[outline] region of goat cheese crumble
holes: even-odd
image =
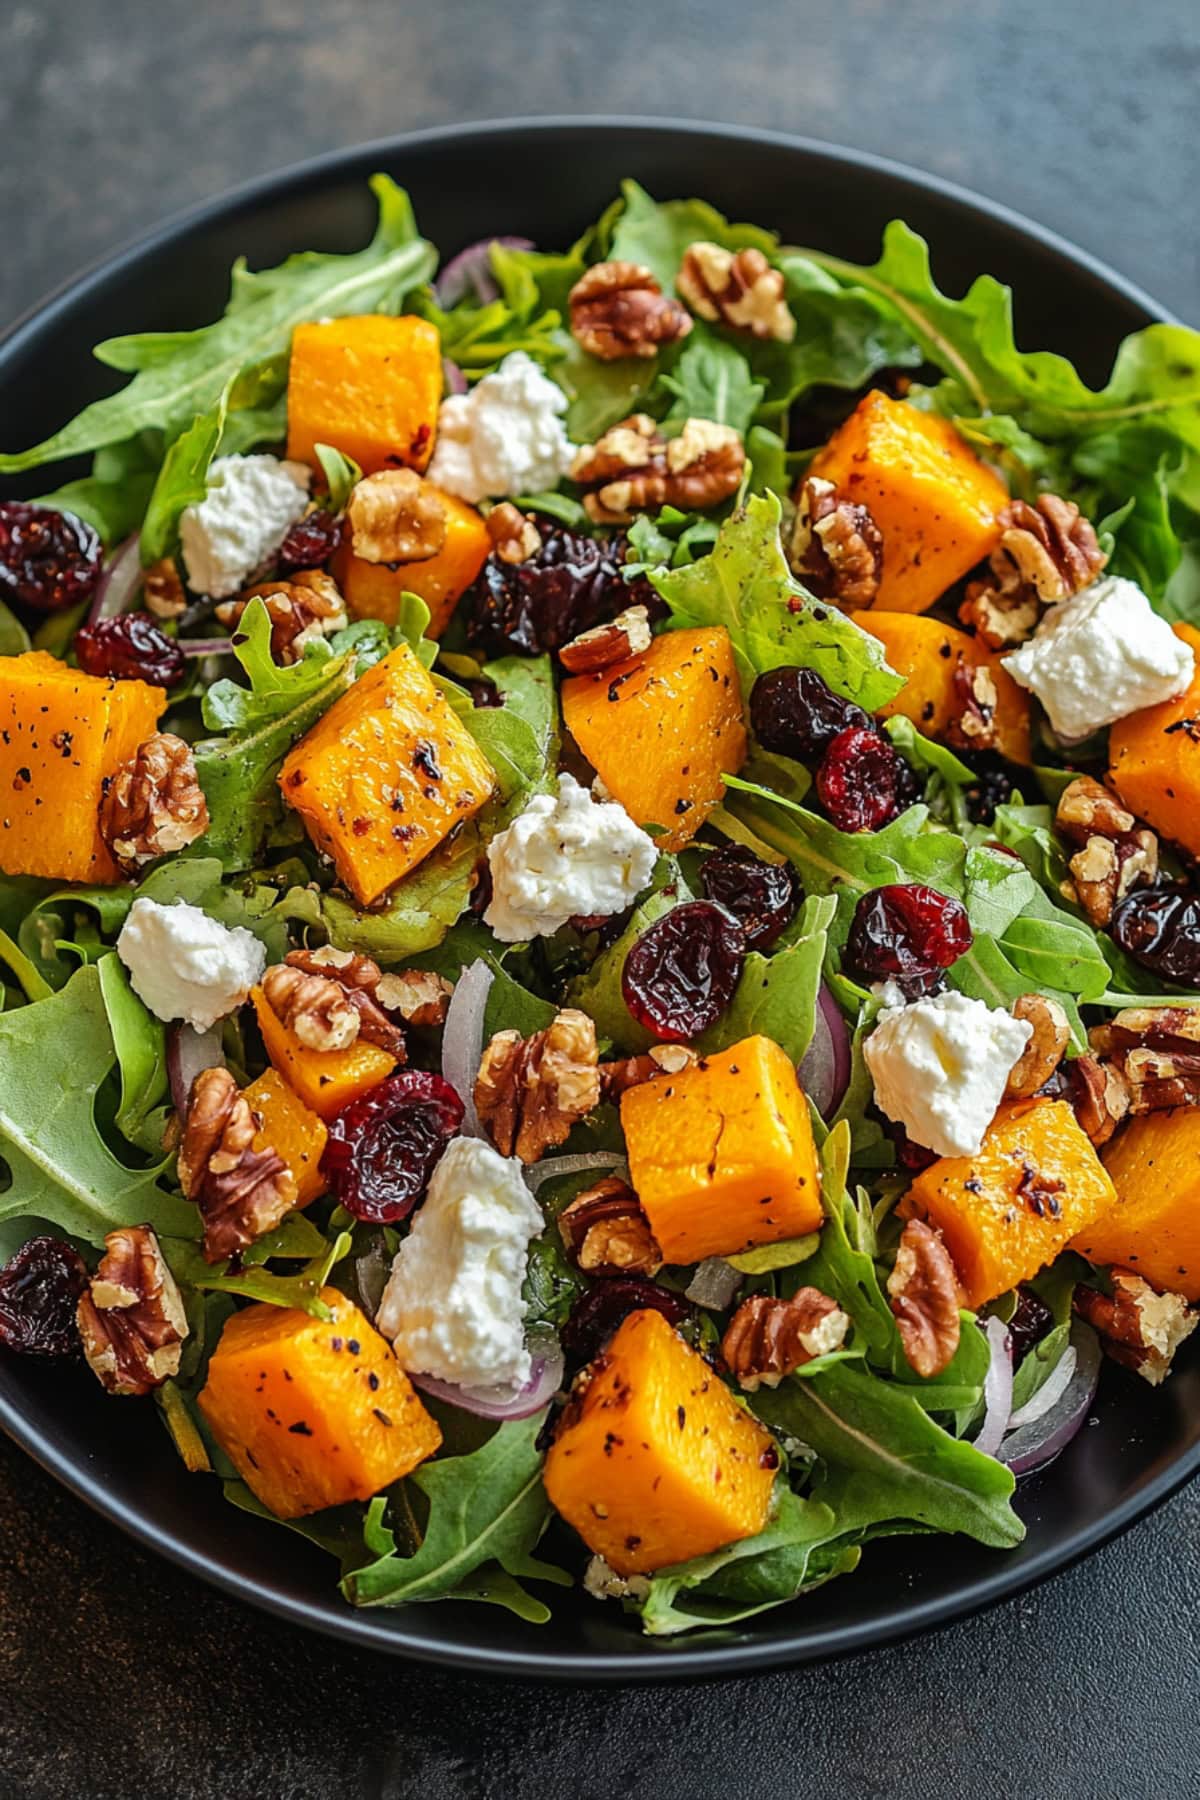
[[[890,983],[883,990],[884,1005],[875,1029],[863,1045],[879,1108],[917,1143],[944,1157],[977,1153],[1004,1093],[1008,1075],[1032,1036],[1032,1025],[951,989],[906,1005],[899,991]]]
[[[292,524],[302,516],[307,506],[311,472],[304,464],[261,454],[216,458],[209,471],[205,499],[186,508],[180,518],[180,538],[188,585],[196,592],[218,599],[235,594],[278,549]]]
[[[525,1342],[523,1288],[529,1241],[544,1228],[543,1216],[528,1189],[518,1160],[505,1158],[479,1138],[457,1138],[448,1145],[435,1170],[425,1198],[397,1252],[376,1320],[377,1328],[392,1341],[401,1367],[461,1386],[522,1385],[531,1375],[531,1360]]]
[[[650,880],[656,859],[655,844],[616,801],[598,800],[566,773],[560,776],[557,796],[537,794],[512,824],[493,839],[487,851],[494,892],[483,918],[501,942],[515,943],[553,934],[575,916],[608,916],[626,908]]]
[[[198,1031],[204,1031],[243,1004],[266,967],[266,952],[256,937],[243,927],[226,927],[199,908],[181,900],[167,906],[145,898],[135,899],[116,942],[117,953],[128,970],[133,990],[154,1015],[164,1021],[184,1020]]]
[[[1148,598],[1134,582],[1120,576],[1106,576],[1049,609],[1032,639],[1001,659],[1010,676],[1040,699],[1055,732],[1064,739],[1077,740],[1134,712],[1175,697],[1186,688],[1194,673],[1194,653],[1153,609]]]
[[[569,470],[575,452],[562,421],[568,403],[564,392],[523,352],[512,352],[467,394],[448,396],[440,405],[434,454],[428,470],[429,479],[436,485],[474,505],[486,498],[536,493],[554,489]]]

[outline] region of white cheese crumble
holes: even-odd
[[[129,972],[132,988],[153,1014],[165,1021],[184,1020],[199,1032],[207,1029],[242,1004],[264,971],[267,954],[257,938],[248,929],[225,927],[198,907],[180,900],[168,906],[142,897],[134,901],[116,943],[117,953]]]
[[[223,599],[237,592],[279,548],[291,525],[305,513],[311,473],[304,464],[262,454],[216,458],[209,469],[205,499],[186,508],[180,518],[180,536],[188,586],[197,593]]]
[[[565,772],[559,779],[558,795],[536,794],[515,821],[492,840],[487,851],[494,892],[483,919],[501,942],[516,943],[553,934],[575,916],[608,916],[626,908],[650,880],[656,859],[654,842],[615,801],[599,801]]]
[[[544,1219],[526,1184],[519,1160],[504,1158],[480,1139],[458,1138],[448,1145],[434,1172],[425,1199],[397,1253],[376,1320],[377,1328],[392,1341],[401,1367],[461,1386],[522,1385],[531,1375],[531,1359],[525,1344],[522,1291],[529,1240],[543,1229]]]
[[[917,1143],[944,1157],[976,1154],[1004,1093],[1008,1075],[1033,1034],[1030,1024],[951,989],[907,1005],[889,986],[882,997],[901,1004],[886,1004],[863,1048],[879,1108]]]
[[[1186,688],[1194,673],[1194,652],[1152,608],[1149,599],[1132,580],[1107,575],[1047,611],[1034,637],[1001,660],[1017,683],[1033,691],[1042,704],[1056,733],[1066,740],[1077,740],[1134,712],[1175,697]]]
[[[568,410],[566,394],[522,351],[508,354],[493,373],[480,380],[468,394],[448,396],[440,406],[434,454],[427,473],[431,482],[474,505],[486,498],[536,493],[555,488],[570,468],[575,449],[568,438],[561,416]]]

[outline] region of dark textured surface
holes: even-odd
[[[877,1795],[1180,1796],[1200,1794],[1200,1719],[1197,1714],[1200,1493],[1195,1487],[1096,1558],[984,1618],[850,1664],[696,1688],[585,1692],[470,1682],[347,1651],[251,1614],[144,1555],[88,1514],[8,1445],[0,1443],[0,1794],[27,1796],[421,1796],[421,1800],[533,1797]],[[655,8],[535,0],[520,10],[455,0],[419,12],[401,0],[218,0],[202,7],[165,0],[41,0],[2,9],[0,208],[8,254],[0,262],[0,317],[167,211],[288,160],[354,139],[462,117],[582,108],[719,116],[826,136],[921,164],[1025,210],[1106,258],[1185,316],[1197,314],[1194,99],[1200,44],[1191,5],[925,0],[846,0],[838,7],[669,0]]]

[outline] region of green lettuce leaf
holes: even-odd
[[[202,502],[207,491],[208,474],[224,430],[231,382],[221,393],[215,407],[210,412],[198,414],[190,426],[179,434],[167,451],[150,494],[140,532],[139,553],[143,567],[148,567],[174,550],[181,515],[190,504]]]

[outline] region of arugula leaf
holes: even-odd
[[[137,434],[128,440],[101,448],[93,459],[92,472],[39,497],[39,503],[78,514],[95,527],[105,545],[113,547],[137,530],[145,514],[162,459],[163,433],[151,430]]]
[[[114,1119],[119,1130],[132,1144],[152,1155],[161,1155],[166,1113],[160,1109],[168,1090],[165,1028],[134,993],[118,956],[111,952],[101,957],[95,966],[121,1082],[121,1097]]]
[[[779,240],[770,232],[749,223],[731,223],[707,202],[695,198],[657,202],[635,180],[627,179],[620,185],[623,204],[616,220],[607,254],[611,260],[627,260],[649,268],[665,292],[673,292],[677,273],[687,248],[696,241],[708,241],[733,250],[752,246],[772,257]]]
[[[756,414],[764,392],[763,384],[753,380],[745,353],[697,326],[689,336],[672,372],[661,374],[661,385],[676,398],[661,426],[668,436],[681,429],[688,418],[697,417],[728,425],[745,436]]]
[[[19,655],[29,650],[31,646],[28,632],[4,602],[0,602],[0,655],[7,656]]]
[[[354,487],[363,477],[363,471],[354,459],[335,448],[323,443],[317,443],[314,448],[328,487],[329,508],[335,515],[342,512]]]
[[[810,895],[804,902],[793,939],[768,957],[753,951],[747,955],[734,997],[720,1021],[703,1035],[698,1045],[704,1053],[725,1049],[751,1035],[763,1034],[782,1046],[792,1062],[799,1063],[811,1040],[819,987],[826,950],[827,931],[836,911],[836,902],[829,897]]]
[[[163,1240],[164,1253],[178,1282],[201,1292],[218,1292],[248,1300],[301,1311],[323,1321],[332,1316],[320,1296],[334,1267],[351,1251],[351,1233],[342,1232],[328,1242],[303,1215],[292,1215],[276,1233],[252,1246],[254,1261],[248,1252],[244,1266],[234,1274],[226,1263],[214,1266],[206,1263],[198,1246],[172,1239]],[[298,1272],[283,1275],[260,1266],[269,1256],[290,1258],[298,1251],[311,1257]]]
[[[231,382],[220,394],[217,404],[210,412],[198,414],[189,427],[180,434],[168,448],[149,498],[140,533],[139,551],[142,567],[148,567],[166,556],[175,546],[180,516],[188,506],[205,499],[209,470],[224,431]]]

